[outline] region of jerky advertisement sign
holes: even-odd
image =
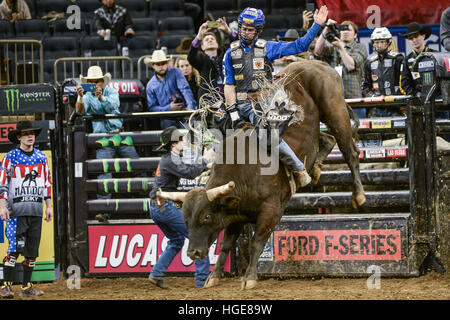
[[[49,85],[24,85],[22,86],[4,86],[0,88],[0,115],[17,115],[31,113],[53,113],[55,110],[55,95],[54,88]]]

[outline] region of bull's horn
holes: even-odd
[[[219,197],[219,196],[227,194],[232,191],[235,187],[235,185],[234,181],[230,181],[230,182],[224,185],[208,190],[207,191],[207,197],[209,201],[212,201]]]
[[[159,191],[156,193],[157,197],[164,199],[169,200],[180,202],[184,202],[187,192],[167,192]]]

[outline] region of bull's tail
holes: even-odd
[[[355,112],[351,107],[350,105],[346,103],[347,109],[349,113],[350,119],[354,122],[351,128],[352,130],[352,136],[355,142],[358,140],[358,130],[360,123],[359,118]]]

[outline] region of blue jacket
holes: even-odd
[[[177,95],[184,99],[184,107],[193,110],[196,108],[196,103],[188,82],[179,68],[169,68],[162,82],[155,74],[148,83],[146,87],[146,91],[149,111],[170,111],[170,104],[173,100],[173,95]]]
[[[296,54],[307,51],[308,47],[314,39],[317,34],[321,29],[320,25],[315,22],[304,36],[296,40],[291,42],[281,41],[268,41],[266,45],[266,56],[272,64],[274,60],[282,57]],[[225,84],[235,85],[234,72],[231,59],[230,53],[230,49],[228,49],[224,56],[223,63],[223,67],[225,71]],[[245,52],[248,52],[252,49],[241,42],[241,45]]]

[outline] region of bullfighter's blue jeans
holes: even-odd
[[[294,152],[284,140],[280,138],[279,148],[279,152],[280,160],[287,166],[290,171],[298,171],[302,170],[304,166],[303,162],[299,159]],[[247,121],[250,121],[253,125],[257,126],[258,125],[251,103],[245,103],[237,105],[239,116]]]
[[[158,208],[154,203],[150,203],[151,217],[164,234],[169,240],[166,248],[157,261],[149,276],[161,281],[166,273],[169,266],[175,257],[182,248],[185,240],[189,236],[187,228],[182,217],[181,209],[176,207],[173,201],[166,200],[162,206]],[[207,255],[204,259],[195,261],[195,282],[197,287],[202,287],[210,272],[210,267],[209,256]]]

